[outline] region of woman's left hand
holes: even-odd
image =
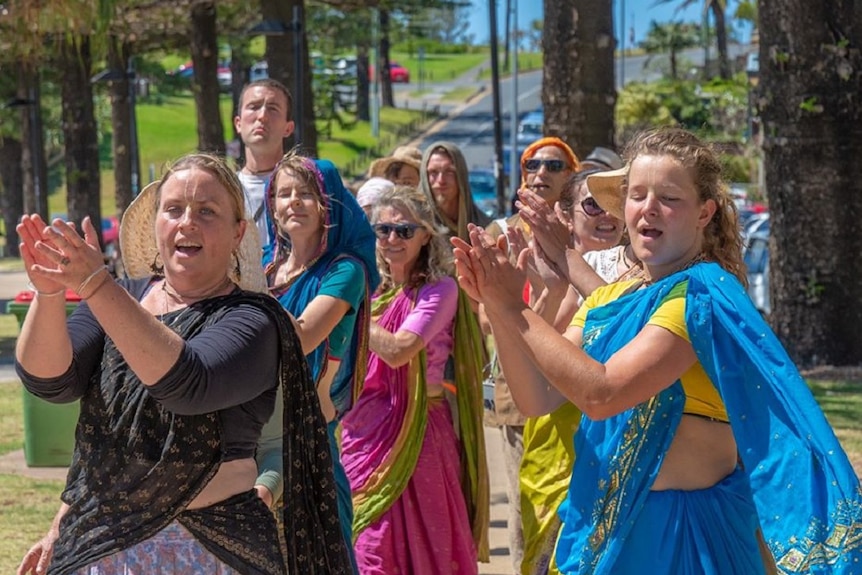
[[[566,255],[566,249],[571,247],[572,241],[572,233],[562,219],[558,204],[553,208],[542,198],[532,190],[522,189],[518,191],[519,199],[516,203],[521,218],[529,224],[533,239],[540,248],[543,255],[558,270],[563,268]]]

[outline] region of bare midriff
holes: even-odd
[[[197,497],[189,504],[188,509],[197,509],[204,508],[225,500],[240,493],[251,490],[258,475],[257,466],[253,458],[245,458],[221,463],[218,471]]]
[[[735,470],[738,461],[737,448],[730,425],[726,423],[690,415],[683,415],[669,449],[666,454],[658,475],[652,487],[655,491],[676,489],[686,491],[710,488],[729,475]]]

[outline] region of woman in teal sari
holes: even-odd
[[[512,392],[521,410],[534,415],[550,412],[566,398],[582,409],[584,415],[574,440],[576,456],[569,493],[559,512],[563,524],[556,548],[555,566],[565,574],[699,574],[722,575],[781,573],[851,574],[859,572],[862,501],[858,479],[825,418],[783,348],[747,298],[735,208],[720,178],[721,167],[715,154],[691,133],[671,127],[640,134],[627,149],[627,168],[588,177],[589,190],[606,211],[624,216],[634,251],[643,264],[640,275],[595,290],[576,315],[569,338],[562,337],[519,302],[523,274],[475,227],[471,232],[471,244],[456,242],[460,285],[486,306],[506,370],[518,373]]]
[[[340,461],[335,431],[342,416],[349,411],[358,395],[365,377],[369,318],[369,296],[380,282],[375,257],[375,237],[364,213],[354,198],[345,188],[337,169],[328,160],[315,160],[288,153],[276,167],[267,196],[269,219],[273,224],[275,241],[264,249],[263,261],[270,291],[291,315],[317,387],[319,401],[328,425],[342,530],[348,547],[352,550],[351,540],[353,517],[350,487]],[[264,430],[258,457],[260,476],[257,483],[258,492],[266,501],[278,498],[282,487],[280,438],[282,414],[277,413]]]

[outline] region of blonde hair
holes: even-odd
[[[194,168],[205,171],[213,175],[222,186],[226,189],[230,196],[237,222],[245,219],[245,203],[242,185],[234,171],[230,168],[222,158],[211,154],[203,153],[191,153],[180,158],[168,166],[163,175],[157,188],[156,201],[158,207],[162,188],[167,181],[177,173]]]
[[[701,203],[712,199],[716,204],[716,211],[703,233],[703,254],[707,260],[714,261],[738,278],[743,284],[747,283],[746,269],[742,257],[742,240],[737,211],[728,187],[721,177],[722,168],[717,153],[709,146],[689,131],[675,127],[662,127],[639,133],[626,147],[624,156],[628,165],[637,157],[644,155],[669,156],[689,170]]]
[[[452,253],[448,246],[445,232],[436,225],[434,207],[424,193],[415,187],[399,185],[393,189],[383,192],[375,202],[371,218],[372,225],[378,223],[380,211],[384,208],[399,210],[429,233],[429,242],[422,247],[418,258],[405,285],[411,288],[416,288],[426,283],[432,283],[453,273],[453,260]],[[381,278],[381,282],[378,291],[383,292],[395,286],[388,265],[378,249],[377,254],[377,263]]]

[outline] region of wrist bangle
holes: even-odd
[[[95,276],[96,277],[100,272],[108,270],[106,265],[102,265],[93,272],[83,280],[76,290],[79,296],[84,297],[82,294],[83,291]],[[96,289],[92,292],[95,293]]]
[[[37,289],[32,283],[33,282],[28,282],[26,288],[37,296],[42,297],[53,297],[61,295],[65,293],[65,288],[54,292],[42,292]]]

